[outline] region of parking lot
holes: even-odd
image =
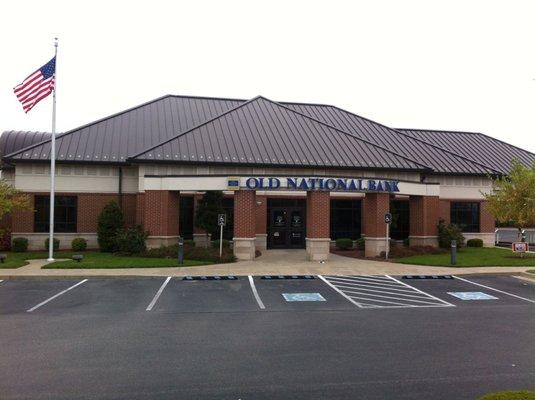
[[[535,285],[510,276],[374,276],[265,276],[105,279],[7,280],[0,282],[0,322],[3,348],[0,358],[0,398],[98,398],[297,399],[325,398],[352,399],[398,398],[471,399],[491,390],[523,388],[535,389],[535,361],[532,356],[535,346]]]

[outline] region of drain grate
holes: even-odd
[[[401,278],[403,279],[454,279],[453,276],[449,275],[406,275]]]
[[[182,278],[182,280],[191,281],[210,281],[217,280],[215,281],[224,280],[238,280],[238,277],[234,276],[186,276]]]
[[[270,280],[278,280],[287,279],[291,280],[302,279],[315,279],[315,277],[311,275],[266,275],[261,277],[261,279]]]

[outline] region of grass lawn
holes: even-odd
[[[109,253],[91,252],[79,253],[84,255],[84,259],[80,262],[72,260],[66,261],[58,261],[47,265],[42,268],[49,269],[74,269],[78,268],[85,269],[122,268],[150,268],[173,267],[186,267],[213,264],[213,262],[208,261],[184,260],[183,264],[179,265],[176,258],[158,258],[130,256],[117,256]]]
[[[65,261],[58,261],[47,265],[43,268],[50,269],[73,269],[78,268],[82,269],[123,268],[148,268],[171,267],[184,267],[214,264],[210,261],[184,260],[183,264],[179,265],[177,259],[169,258],[157,258],[126,256],[117,256],[109,253],[91,252],[55,252],[53,256],[57,259],[64,258],[71,258],[73,254],[83,254],[84,258],[83,261],[79,262],[73,260]],[[21,253],[7,252],[7,258],[4,263],[0,263],[0,268],[18,268],[29,263],[25,260],[34,259],[45,259],[49,256],[47,252],[29,252]]]
[[[457,263],[456,267],[500,266],[535,266],[535,254],[529,253],[525,254],[523,259],[517,254],[513,254],[511,250],[498,248],[463,248],[458,250],[457,259]],[[424,255],[405,257],[394,260],[399,263],[408,264],[438,266],[451,266],[450,261],[450,252],[444,254],[430,255]]]
[[[44,259],[48,258],[48,252],[42,251],[44,252],[25,252],[21,253],[11,252],[2,252],[2,254],[6,254],[7,258],[4,263],[0,263],[0,268],[18,268],[28,264],[26,260],[37,259]],[[54,256],[57,258],[69,258],[75,253],[71,252],[55,252]]]
[[[498,392],[489,394],[479,398],[479,400],[535,400],[535,392],[531,391],[506,391],[502,392]]]

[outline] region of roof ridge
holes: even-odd
[[[437,129],[431,129],[411,128],[391,128],[401,131],[410,131],[431,132],[436,132],[443,133],[445,132],[450,133],[469,134],[473,134],[478,135],[476,134],[481,134],[480,132],[468,131],[451,130]]]
[[[424,140],[417,138],[411,136],[402,131],[387,126],[383,124],[370,119],[359,115],[341,108],[337,106],[332,106],[332,107],[342,111],[363,119],[370,122],[377,124],[411,139],[428,145],[453,155],[457,157],[473,163],[485,168],[496,173],[501,174],[501,172],[491,167],[453,152],[444,148],[428,142]]]
[[[359,138],[352,134],[345,131],[294,110],[284,105],[260,95],[258,95],[244,103],[241,104],[229,110],[184,132],[179,133],[175,136],[147,149],[128,158],[130,160],[139,156],[147,152],[181,137],[202,126],[212,122],[227,114],[232,112],[244,106],[260,99],[276,105],[292,113],[296,114],[342,133],[348,136],[353,140],[360,141],[394,155],[415,164],[416,165],[428,170],[433,170],[430,167],[404,156],[361,138]]]

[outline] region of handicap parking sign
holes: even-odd
[[[490,295],[483,292],[449,292],[447,293],[462,300],[494,300],[499,298]]]
[[[326,301],[324,297],[319,293],[283,293],[282,295],[287,302],[295,302],[300,301],[298,302],[309,301]]]

